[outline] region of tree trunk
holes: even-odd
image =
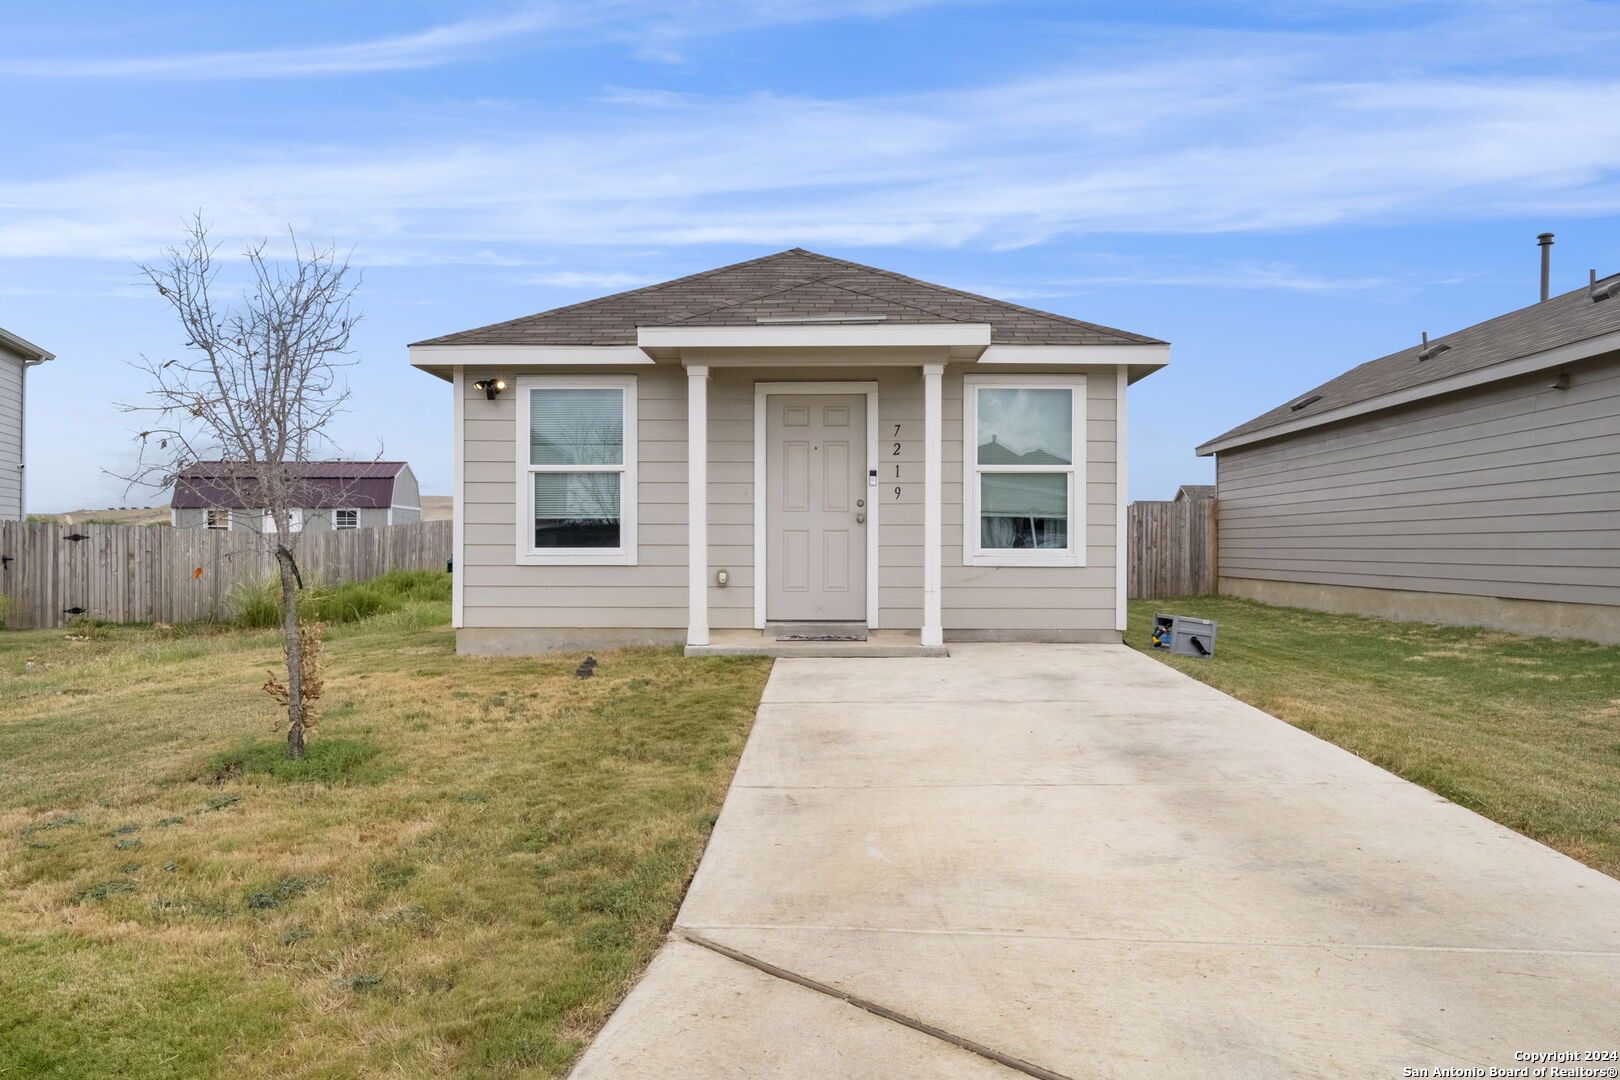
[[[283,610],[284,649],[287,669],[288,713],[287,738],[287,758],[297,760],[304,756],[303,660],[299,633],[296,570],[292,553],[283,545],[278,545],[276,555],[279,569]]]

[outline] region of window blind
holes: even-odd
[[[624,391],[614,388],[596,389],[534,389],[530,391],[530,463],[536,465],[623,465],[623,441]]]

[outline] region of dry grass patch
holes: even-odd
[[[277,759],[275,706],[258,688],[279,650],[274,633],[103,628],[82,641],[60,631],[0,633],[0,754],[9,764],[0,774],[0,1076],[510,1077],[560,1075],[656,947],[675,910],[734,767],[769,666],[758,659],[684,660],[672,649],[605,653],[594,679],[573,678],[578,659],[457,658],[441,609],[412,608],[330,631],[326,716],[306,763]]]
[[[1620,872],[1620,647],[1274,607],[1236,598],[1199,598],[1132,602],[1128,643],[1199,679],[1613,876]],[[1146,649],[1154,611],[1219,620],[1216,656],[1208,660],[1173,657]]]

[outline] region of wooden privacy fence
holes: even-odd
[[[1217,503],[1215,499],[1197,499],[1178,502],[1156,501],[1130,503],[1127,517],[1128,596],[1132,598],[1155,598],[1215,594],[1218,588]]]
[[[275,573],[275,559],[265,538],[248,532],[149,526],[0,522],[0,625],[15,628],[44,628],[64,625],[77,616],[113,622],[179,622],[232,615],[232,600],[239,586],[259,583]],[[305,584],[332,584],[370,579],[392,569],[444,569],[451,552],[451,522],[435,521],[349,530],[302,533],[296,550]]]

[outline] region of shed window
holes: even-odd
[[[228,509],[212,508],[205,510],[205,528],[210,529],[228,531],[231,527],[231,515]]]
[[[360,527],[359,509],[346,508],[335,510],[333,516],[333,530],[354,530]]]
[[[523,508],[519,521],[518,562],[558,565],[633,564],[635,560],[635,377],[614,376],[597,378],[535,377],[518,380],[519,487]]]
[[[964,377],[964,565],[1081,565],[1083,561],[1083,487],[1078,479],[1083,462],[1085,393],[1083,376],[1063,377]]]

